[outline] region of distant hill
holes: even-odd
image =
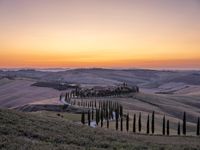
[[[141,92],[145,93],[156,94],[166,94],[170,95],[174,94],[183,95],[191,95],[200,96],[200,71],[161,71],[155,70],[133,69],[105,69],[99,68],[83,69],[68,69],[60,71],[46,71],[44,70],[40,71],[31,69],[13,70],[4,70],[0,71],[0,107],[14,107],[29,104],[27,103],[37,102],[49,99],[54,99],[56,102],[61,92],[59,88],[54,88],[61,83],[77,84],[83,86],[110,86],[122,84],[124,82],[131,86],[139,86]],[[48,85],[54,85],[52,86],[43,86],[39,87],[31,86],[39,83],[48,83]],[[61,88],[65,90],[67,88]]]
[[[69,69],[65,71],[50,72],[45,70],[41,71],[34,70],[30,69],[14,71],[1,71],[0,73],[0,77],[4,76],[23,77],[41,80],[44,81],[44,80],[53,81],[63,81],[84,84],[116,84],[126,82],[130,84],[138,84],[141,86],[149,87],[154,85],[154,87],[157,87],[165,83],[173,82],[177,83],[180,82],[193,85],[200,85],[200,71],[161,71],[155,70],[133,69],[106,69],[96,68],[92,68],[90,69]]]

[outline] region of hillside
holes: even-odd
[[[79,84],[82,86],[107,86],[118,85],[124,82],[128,83],[128,85],[135,85],[139,86],[141,92],[145,93],[156,94],[161,94],[169,96],[173,95],[192,96],[198,97],[200,94],[200,75],[199,71],[161,71],[153,70],[131,69],[127,70],[111,69],[105,69],[95,68],[91,69],[69,69],[64,71],[54,72],[34,70],[5,71],[0,71],[0,107],[12,108],[24,105],[31,103],[43,101],[49,99],[54,99],[56,103],[59,96],[62,91],[56,90],[55,87],[48,87],[32,86],[35,85],[39,85],[36,83],[43,83],[48,82],[48,85],[56,85],[59,83],[74,83]]]
[[[75,122],[56,116],[42,115],[38,115],[38,113],[33,114],[14,111],[12,110],[0,109],[0,149],[60,149],[200,149],[200,138],[194,137],[158,136],[152,136],[140,135],[129,133],[122,133],[110,130],[102,129],[99,128],[95,129],[80,125],[79,123]],[[45,113],[48,114],[48,112]]]
[[[59,96],[61,92],[50,88],[46,88],[30,86],[35,82],[34,80],[26,79],[16,79],[12,80],[4,78],[5,79],[0,79],[0,103],[1,107],[3,107],[10,108],[24,105],[30,103],[35,102],[39,102],[43,100],[60,97]]]

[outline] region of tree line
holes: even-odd
[[[103,127],[105,123],[107,128],[109,128],[110,122],[111,121],[115,121],[115,129],[123,131],[123,123],[125,120],[126,124],[126,130],[129,131],[129,122],[130,118],[128,113],[126,114],[123,113],[123,106],[117,102],[105,100],[104,101],[88,100],[90,101],[85,100],[81,100],[71,99],[72,97],[70,93],[66,93],[65,97],[65,101],[70,104],[85,108],[89,109],[88,110],[87,112],[85,111],[82,112],[81,122],[85,125],[86,121],[85,115],[87,114],[87,122],[90,127],[90,125],[91,121],[95,121],[97,126],[101,125],[99,126]],[[146,134],[154,134],[155,132],[155,112],[153,111],[151,115],[151,121],[150,118],[150,114],[148,114],[146,123]],[[141,133],[143,126],[143,131],[145,126],[145,125],[142,125],[141,117],[142,115],[140,112],[138,118],[136,118],[136,114],[133,115],[133,121],[132,126],[133,124],[132,130],[135,134],[137,132]],[[186,135],[187,128],[186,123],[186,112],[184,112],[183,115],[182,123],[179,121],[177,124],[177,135]],[[166,117],[164,114],[162,121],[162,135],[170,135],[170,121],[168,118],[166,121]],[[200,134],[200,119],[198,116],[197,120],[196,135],[199,136]],[[136,126],[136,119],[138,123]],[[150,128],[150,124],[151,126],[151,131]],[[65,109],[65,105],[63,108]],[[181,132],[181,128],[182,126],[182,130]],[[60,99],[62,98],[61,96]],[[137,130],[135,129],[138,128]]]
[[[110,128],[109,127],[110,123],[110,121],[115,122],[115,129],[118,130],[122,131],[124,130],[123,123],[125,120],[125,129],[127,132],[130,131],[129,124],[130,126],[130,118],[129,113],[124,114],[123,111],[123,106],[120,104],[116,102],[108,101],[102,101],[104,102],[100,102],[99,107],[95,109],[88,109],[88,111],[83,111],[81,115],[81,120],[82,124],[86,124],[86,121],[89,127],[91,122],[91,121],[95,121],[97,126]],[[146,134],[155,134],[156,127],[155,124],[155,113],[154,111],[150,114],[148,114],[146,123],[142,122],[142,115],[140,111],[138,118],[134,113],[133,116],[132,129],[131,129],[133,133],[141,133],[142,129],[142,127],[144,131],[146,127]],[[177,125],[177,135],[186,135],[187,133],[187,129],[186,112],[184,112],[183,115],[182,123],[179,121]],[[170,120],[165,118],[167,117],[164,114],[162,121],[162,135],[166,135],[169,136],[170,134]],[[200,119],[198,116],[197,120],[196,135],[199,136],[200,134]],[[87,121],[86,118],[86,114],[87,116]],[[182,127],[182,132],[181,129],[181,125]],[[151,120],[150,118],[151,115]]]
[[[83,98],[96,97],[113,96],[118,96],[123,94],[134,93],[138,93],[139,91],[139,87],[137,86],[128,86],[127,83],[123,83],[122,85],[119,85],[115,87],[105,88],[106,87],[98,88],[97,87],[91,88],[83,88],[77,87],[73,90],[70,91],[65,94],[65,100],[67,101],[73,98]],[[60,95],[60,100],[62,97],[62,95]]]

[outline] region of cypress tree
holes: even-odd
[[[81,119],[82,124],[85,124],[85,114],[86,113],[82,112]]]
[[[107,118],[107,128],[109,128],[109,118]]]
[[[103,127],[103,110],[101,108],[101,127]]]
[[[148,113],[147,122],[147,134],[149,134],[149,115]]]
[[[112,108],[110,106],[109,111],[109,119],[113,119],[112,112]]]
[[[121,117],[121,122],[120,120],[121,124],[121,128],[120,126],[121,131],[123,131],[123,117]]]
[[[94,118],[94,111],[92,107],[92,121]]]
[[[107,124],[107,128],[109,128],[109,115],[108,110],[106,110],[106,114]]]
[[[126,119],[126,129],[128,133],[129,130],[129,114],[127,114]]]
[[[152,120],[151,129],[153,135],[154,133],[154,128],[155,130],[154,121],[155,114],[153,110],[152,116]]]
[[[88,126],[90,126],[90,121],[91,123],[90,116],[90,110],[88,110]]]
[[[123,108],[121,104],[120,106],[120,117],[124,116],[123,115]]]
[[[134,114],[133,123],[133,131],[135,134],[136,130],[136,114]]]
[[[106,119],[110,118],[109,117],[109,113],[107,108],[106,110]]]
[[[96,122],[97,126],[99,122],[99,111],[100,110],[96,109]]]
[[[112,107],[110,112],[111,114],[111,119],[114,119],[113,110],[113,109]]]
[[[200,120],[198,116],[197,127],[197,136],[199,136],[200,134]]]
[[[106,111],[104,107],[103,112],[103,118],[106,119]]]
[[[142,124],[141,121],[141,113],[139,113],[139,114],[138,127],[140,133],[141,131]]]
[[[184,111],[183,118],[183,135],[186,135],[186,113]]]
[[[180,122],[178,122],[178,126],[177,133],[179,136],[181,132],[180,129]]]
[[[167,135],[169,136],[170,133],[169,128],[169,120],[167,120]]]
[[[164,136],[165,134],[165,116],[164,114],[163,121],[163,129],[162,132]]]
[[[118,124],[119,114],[118,109],[115,109],[115,113],[116,125],[116,130],[118,130]]]

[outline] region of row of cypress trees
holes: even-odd
[[[88,124],[89,126],[92,119],[93,121],[95,111],[96,109],[96,120],[97,126],[101,121],[101,127],[103,127],[103,120],[106,120],[107,124],[107,128],[109,128],[109,120],[114,119],[115,119],[116,125],[116,130],[118,130],[119,126],[119,120],[120,122],[120,130],[123,131],[123,107],[118,102],[108,101],[82,101],[78,101],[70,99],[74,97],[75,96],[71,93],[66,93],[65,97],[65,101],[71,104],[72,105],[76,105],[82,107],[88,108],[92,108],[92,110],[88,110]],[[162,134],[165,135],[169,135],[170,133],[170,125],[169,120],[166,120],[164,114],[163,119],[163,123]],[[184,111],[183,115],[182,132],[183,135],[186,135],[186,114]],[[151,133],[154,134],[155,128],[155,113],[154,110],[152,114],[151,127]],[[150,132],[150,117],[148,114],[147,118],[146,133],[149,134]],[[141,113],[139,113],[138,126],[138,131],[141,132],[142,126],[141,117]],[[198,116],[197,122],[197,126],[196,135],[200,136],[200,120]],[[129,128],[129,114],[127,114],[125,118],[126,120],[126,129],[128,132]],[[134,113],[133,122],[133,132],[136,132],[136,116]],[[177,130],[177,135],[181,135],[181,124],[179,120]],[[83,111],[81,121],[84,125],[85,123],[85,114]],[[61,100],[62,96],[60,96]]]
[[[95,100],[94,104],[94,108],[92,102],[86,103],[89,104],[87,108],[89,108],[88,113],[88,119],[90,119],[94,120],[94,112],[96,112],[95,119],[96,124],[98,125],[100,121],[101,125],[101,128],[103,125],[103,121],[106,120],[107,120],[107,127],[109,127],[109,120],[114,120],[112,119],[118,120],[120,116],[121,117],[123,113],[123,109],[122,104],[121,106],[118,102],[106,101],[100,101],[98,102],[98,106],[97,108],[97,103]],[[85,121],[85,116],[84,118],[85,112],[82,112],[82,117],[81,121],[84,125]],[[90,121],[92,120],[88,120],[89,125],[90,123]]]
[[[184,129],[182,131],[183,135],[186,135],[186,114],[184,111],[183,116],[183,125],[182,129]],[[166,125],[165,114],[163,117],[163,125],[162,134],[165,135],[165,123]],[[181,124],[179,120],[177,130],[177,135],[181,135]],[[167,120],[167,135],[171,134],[170,133],[169,128],[170,130],[169,124],[169,120]],[[197,126],[197,131],[198,129],[198,124]]]
[[[115,127],[117,131],[119,128],[119,121],[120,123],[120,131],[123,131],[123,119],[126,119],[126,130],[128,133],[129,129],[129,122],[130,118],[129,117],[129,113],[128,113],[125,115],[123,115],[123,108],[120,104],[119,113],[116,108],[115,112]],[[98,126],[100,121],[100,126],[103,127],[104,119],[106,122],[106,127],[109,128],[109,121],[114,118],[110,118],[109,116],[109,112],[107,110],[105,114],[103,110],[104,109],[96,109],[96,123]],[[165,115],[164,114],[163,119],[162,134],[165,135],[170,135],[170,123],[168,119],[167,121]],[[155,132],[155,113],[153,110],[151,120],[151,134],[154,134]],[[182,134],[185,135],[186,135],[186,114],[184,111],[183,117]],[[148,113],[147,119],[146,130],[146,134],[150,134],[150,116]],[[88,124],[90,127],[91,118],[94,119],[94,112],[93,109],[91,114],[91,111],[89,109],[88,111]],[[141,113],[139,113],[138,124],[138,132],[140,133],[142,129]],[[133,117],[133,127],[132,129],[135,134],[136,132],[136,114],[134,114]],[[198,116],[197,123],[197,128],[196,135],[199,136],[200,134],[200,119]],[[181,135],[181,125],[180,121],[178,122],[177,135]],[[81,122],[84,124],[85,124],[85,114],[86,113],[82,112]],[[92,115],[92,118],[91,116]]]
[[[113,111],[117,109],[119,110],[117,111],[122,111],[119,109],[122,109],[122,106],[117,102],[110,101],[106,100],[92,101],[86,101],[80,100],[82,101],[71,100],[70,104],[72,105],[76,105],[77,106],[92,109],[90,108],[95,109],[112,109]]]

